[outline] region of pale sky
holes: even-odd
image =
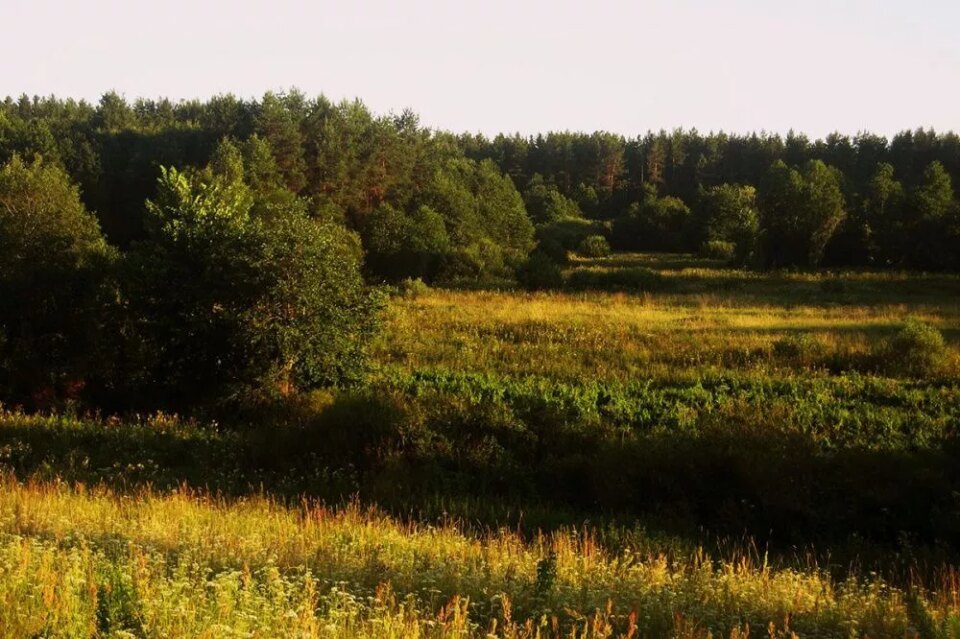
[[[920,126],[960,131],[960,0],[651,0],[647,1],[493,0],[462,2],[451,0],[249,0],[3,0],[0,16],[0,95],[39,94],[95,100],[110,88],[128,97],[205,98],[228,91],[244,98],[296,86],[310,96],[322,93],[333,99],[360,97],[377,114],[412,107],[426,126],[456,131],[533,133],[550,130],[606,130],[630,135],[661,129],[802,131],[813,137],[868,130],[885,135]]]

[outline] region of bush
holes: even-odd
[[[557,289],[563,287],[563,277],[560,267],[543,252],[535,251],[517,273],[518,282],[529,290],[542,290]]]
[[[910,376],[925,376],[937,372],[945,363],[947,351],[944,339],[939,330],[932,326],[919,320],[910,318],[906,321],[902,327],[881,349],[882,365],[884,369],[893,374],[902,374]]]
[[[594,221],[579,219],[567,219],[551,223],[538,225],[536,231],[536,237],[541,243],[551,241],[556,242],[567,250],[574,250],[587,236],[602,234],[609,231],[607,225]]]
[[[569,256],[567,248],[557,240],[548,238],[540,241],[537,247],[537,252],[547,255],[556,265],[565,265],[569,263]]]
[[[699,252],[700,256],[708,259],[712,259],[728,261],[732,261],[736,254],[736,245],[732,242],[717,240],[711,240],[703,243],[700,247]]]
[[[425,283],[421,278],[407,278],[400,283],[399,288],[400,293],[405,297],[411,299],[415,299],[424,295],[430,292],[430,286]]]
[[[786,336],[775,341],[773,345],[773,352],[776,358],[798,366],[812,366],[822,361],[826,351],[824,344],[815,336],[808,333],[799,333]]]
[[[584,257],[599,258],[609,256],[611,251],[608,241],[602,235],[592,235],[583,239],[578,246],[577,252]]]

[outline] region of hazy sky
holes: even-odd
[[[813,136],[866,129],[883,134],[920,126],[960,130],[960,0],[667,0],[623,2],[608,0],[489,0],[470,2],[447,0],[262,1],[222,0],[4,0],[0,29],[0,94],[50,94],[95,100],[109,88],[133,97],[205,98],[226,91],[245,97],[296,86],[309,95],[323,93],[334,99],[359,97],[378,114],[411,106],[425,125],[459,131],[496,132],[603,129],[631,135],[653,129],[804,131]]]

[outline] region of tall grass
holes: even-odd
[[[760,274],[741,271],[686,267],[676,270],[616,266],[628,257],[617,256],[578,267],[583,285],[589,285],[595,274],[608,270],[621,278],[636,268],[645,269],[670,285],[631,293],[596,290],[539,293],[436,291],[413,300],[396,299],[388,310],[386,328],[372,348],[376,361],[414,371],[430,368],[506,374],[540,374],[562,379],[698,378],[705,371],[736,371],[761,376],[783,376],[810,369],[828,372],[852,371],[908,378],[922,369],[889,366],[883,347],[911,317],[945,333],[946,341],[937,374],[954,379],[960,378],[960,278],[911,276],[894,273],[826,275],[804,273]],[[799,366],[796,358],[778,356],[776,343],[806,334],[823,346],[816,359]]]
[[[758,635],[840,637],[900,637],[921,622],[945,636],[955,636],[959,608],[955,593],[906,593],[869,577],[836,582],[816,566],[803,570],[776,569],[743,556],[715,563],[698,553],[684,560],[603,551],[588,530],[564,531],[525,542],[506,530],[471,538],[452,525],[438,527],[401,524],[375,512],[354,507],[333,511],[307,503],[291,510],[261,496],[233,502],[194,492],[117,494],[108,490],[47,483],[19,483],[7,478],[0,489],[0,637],[561,637],[669,637],[742,636],[748,626]]]

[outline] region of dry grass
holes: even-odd
[[[955,299],[943,299],[941,303],[813,304],[782,305],[739,300],[717,294],[678,295],[667,293],[583,293],[464,292],[435,290],[414,299],[397,299],[390,305],[386,329],[374,348],[375,357],[381,363],[399,365],[408,370],[435,368],[472,371],[495,371],[507,374],[534,373],[566,378],[586,376],[608,378],[696,376],[706,367],[747,369],[762,373],[784,366],[770,355],[775,341],[799,332],[812,334],[825,345],[825,352],[841,362],[866,356],[908,317],[915,317],[946,331],[951,352],[949,371],[960,372],[960,351],[955,336],[960,328],[960,306]]]
[[[208,496],[187,493],[118,495],[104,489],[69,488],[58,484],[20,484],[6,478],[0,487],[0,637],[501,637],[567,636],[606,637],[736,636],[749,624],[760,633],[773,623],[775,635],[902,637],[918,619],[945,632],[954,627],[959,602],[947,596],[910,602],[904,593],[876,581],[836,583],[819,570],[776,570],[744,558],[715,564],[698,555],[677,563],[660,556],[611,555],[600,549],[587,532],[564,532],[526,544],[506,531],[472,539],[453,527],[405,526],[378,514],[351,508],[336,512],[308,505],[289,510],[264,497],[230,503]]]

